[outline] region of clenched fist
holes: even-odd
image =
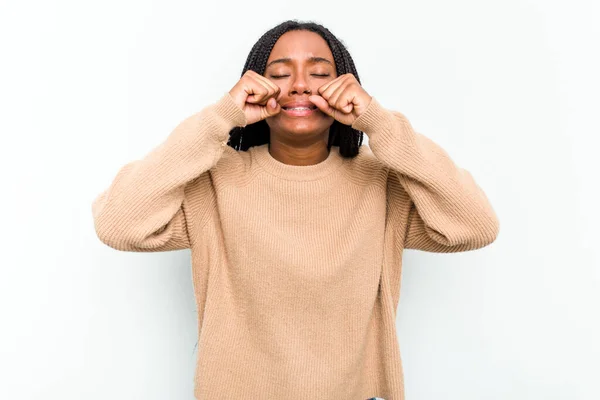
[[[313,95],[309,97],[309,101],[316,105],[322,112],[343,124],[350,125],[366,110],[372,99],[372,98],[364,89],[357,80],[353,74],[348,73],[340,76],[320,87],[318,90],[319,95]]]
[[[237,105],[244,111],[248,125],[252,124],[277,114],[281,111],[281,107],[278,103],[277,98],[280,92],[280,88],[267,78],[249,69],[229,92]]]

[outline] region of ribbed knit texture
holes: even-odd
[[[400,289],[403,248],[446,253],[479,249],[493,242],[500,231],[498,219],[488,200],[469,172],[456,166],[445,151],[428,138],[414,131],[404,114],[383,108],[375,98],[352,126],[369,136],[369,146],[363,144],[357,157],[345,160],[334,145],[326,160],[311,166],[286,165],[271,157],[267,144],[239,152],[226,145],[231,128],[246,125],[245,115],[227,92],[221,99],[179,123],[165,141],[142,159],[123,166],[108,189],[98,196],[92,207],[97,236],[107,245],[122,251],[164,251],[191,248],[193,282],[198,314],[198,356],[194,382],[196,399],[363,400],[374,397],[395,400],[404,400],[403,372],[395,321]]]

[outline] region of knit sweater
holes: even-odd
[[[163,142],[141,159],[122,166],[111,184],[92,203],[95,230],[102,243],[121,251],[149,252],[191,249],[191,270],[198,317],[198,349],[194,379],[194,394],[197,399],[363,400],[374,397],[395,400],[404,400],[404,378],[396,327],[396,312],[399,300],[403,249],[447,253],[480,249],[496,240],[500,223],[486,196],[467,170],[457,167],[446,152],[427,137],[415,131],[404,114],[384,108],[375,98],[352,125],[370,138],[355,158],[344,158],[333,145],[325,161],[305,166],[286,165],[272,157],[266,144],[240,152],[227,145],[230,129],[246,125],[245,115],[227,92],[223,97],[180,122]]]

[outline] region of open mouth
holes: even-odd
[[[284,110],[289,111],[304,111],[315,110],[317,109],[316,105],[312,105],[314,106],[300,107],[282,107]]]

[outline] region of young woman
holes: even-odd
[[[251,50],[239,81],[222,98],[179,123],[163,143],[142,159],[124,165],[108,188],[93,203],[94,226],[101,241],[116,249],[126,251],[164,251],[191,248],[193,281],[198,313],[198,351],[194,395],[199,399],[304,399],[363,400],[376,397],[392,400],[404,399],[403,373],[396,331],[395,316],[399,298],[403,249],[450,253],[480,249],[497,239],[499,222],[487,198],[468,171],[457,167],[441,147],[414,129],[404,114],[386,109],[361,86],[352,58],[339,40],[320,24],[287,21],[266,32]],[[369,146],[363,145],[363,133],[369,136]]]

